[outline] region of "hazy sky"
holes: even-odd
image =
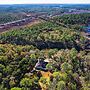
[[[36,3],[34,4],[42,3],[46,3],[44,4],[49,3],[63,3],[61,4],[67,3],[71,3],[75,4],[76,3],[80,3],[78,4],[83,3],[90,4],[90,0],[0,0],[0,4],[32,4]]]

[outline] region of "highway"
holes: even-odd
[[[30,17],[20,20],[15,21],[6,23],[4,24],[0,24],[0,32],[3,32],[13,27],[19,27],[33,22],[38,19],[34,17]]]

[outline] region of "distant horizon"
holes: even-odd
[[[24,3],[26,4],[22,3],[19,3],[15,4],[17,3],[13,4],[15,3],[5,4],[1,4],[0,2],[0,5],[40,5],[38,4],[43,5],[48,5],[48,4],[52,5],[56,4],[57,5],[61,5],[59,4],[64,5],[90,5],[90,3]]]
[[[1,0],[0,3],[1,4],[7,4],[5,5],[10,4],[90,4],[90,0]]]

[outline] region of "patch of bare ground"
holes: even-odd
[[[20,26],[16,26],[5,29],[0,30],[0,33],[6,33],[4,32],[10,31],[16,29],[28,27],[30,27],[34,25],[38,24],[42,22],[41,20],[35,20],[25,25]]]
[[[28,27],[38,24],[42,22],[41,20],[35,20],[35,21],[28,24],[23,27]]]

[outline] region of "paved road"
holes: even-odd
[[[20,20],[15,21],[6,23],[4,24],[0,24],[0,32],[3,32],[13,27],[17,27],[15,26],[19,27],[27,24],[30,23],[34,22],[34,21],[38,19],[33,17],[30,17]]]

